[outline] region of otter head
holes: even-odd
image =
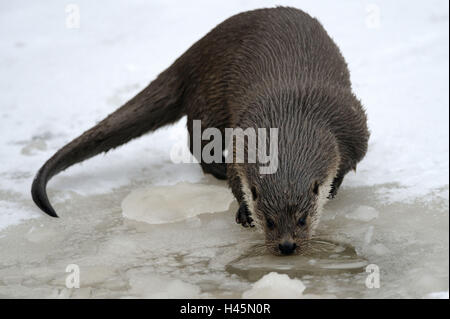
[[[298,186],[293,183],[289,186],[281,187],[273,183],[270,177],[264,176],[257,178],[251,178],[247,177],[248,186],[242,186],[245,190],[245,201],[252,218],[255,222],[258,229],[264,233],[266,246],[270,252],[276,255],[287,255],[299,253],[306,249],[308,242],[311,238],[318,223],[323,206],[329,195],[334,174],[322,178],[312,179],[307,183],[301,184],[309,184],[308,187]]]
[[[270,252],[276,255],[286,255],[302,253],[306,249],[320,218],[323,206],[329,198],[333,181],[336,176],[339,165],[339,154],[337,145],[333,136],[328,132],[318,132],[313,135],[299,137],[308,145],[293,145],[279,148],[279,167],[274,174],[260,175],[257,164],[245,164],[239,169],[244,202],[257,228],[264,233],[266,246]]]

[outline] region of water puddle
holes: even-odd
[[[289,275],[291,277],[301,277],[305,275],[332,275],[346,273],[357,273],[364,272],[365,268],[368,264],[367,260],[357,255],[355,249],[349,245],[323,240],[312,240],[308,249],[304,254],[293,256],[275,256],[265,251],[264,246],[254,246],[246,253],[234,260],[226,266],[226,271],[239,276],[253,282],[272,272]]]

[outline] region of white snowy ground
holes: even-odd
[[[280,292],[291,291],[293,297],[419,297],[448,297],[449,276],[449,178],[448,1],[227,1],[73,1],[80,8],[80,28],[66,28],[66,3],[59,1],[0,1],[0,297],[222,297],[283,296]],[[328,204],[318,231],[324,239],[353,246],[359,257],[380,267],[380,288],[369,289],[364,285],[368,273],[316,273],[288,277],[272,273],[254,285],[245,275],[231,274],[227,265],[237,258],[245,258],[245,251],[262,242],[261,237],[234,224],[235,203],[225,212],[193,216],[186,209],[186,218],[177,222],[154,225],[123,218],[121,204],[126,196],[146,187],[175,185],[180,182],[200,183],[199,190],[213,183],[227,192],[224,184],[203,176],[198,165],[176,165],[170,161],[169,151],[174,144],[186,140],[185,121],[146,136],[105,155],[101,155],[58,175],[49,184],[50,197],[61,218],[57,220],[44,216],[32,203],[29,190],[34,173],[56,150],[110,113],[142,88],[204,34],[227,17],[242,11],[276,4],[290,5],[303,9],[319,19],[340,47],[350,67],[354,89],[367,109],[372,134],[368,153],[355,174],[349,174],[337,198]],[[70,264],[80,265],[81,289],[67,289],[65,267]],[[179,184],[166,190],[177,198],[201,195]],[[142,213],[165,209],[153,200],[149,207],[140,207]],[[202,198],[209,211],[215,211],[217,194],[209,200]],[[123,207],[139,207],[139,202],[130,203],[130,196]]]

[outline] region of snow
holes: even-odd
[[[225,18],[242,11],[281,4],[298,7],[318,18],[339,46],[349,65],[354,90],[367,110],[371,135],[367,157],[345,179],[337,197],[326,206],[317,233],[318,238],[353,247],[357,257],[380,267],[380,289],[367,289],[364,284],[367,273],[340,272],[299,274],[288,270],[289,280],[281,280],[277,289],[301,279],[307,295],[319,297],[408,298],[448,298],[449,240],[449,99],[448,2],[443,0],[423,1],[311,1],[228,1],[220,3],[201,0],[190,2],[129,0],[126,5],[101,1],[74,1],[80,10],[80,28],[66,28],[66,4],[56,0],[39,3],[20,0],[0,3],[0,134],[0,297],[49,297],[62,298],[101,297],[133,298],[140,297],[240,297],[254,287],[250,278],[226,271],[236,259],[246,259],[248,250],[263,243],[262,236],[234,224],[235,202],[230,203],[224,184],[202,174],[199,164],[176,164],[170,159],[174,149],[187,140],[186,119],[71,168],[52,179],[48,188],[50,198],[61,218],[56,220],[43,215],[30,199],[30,185],[37,170],[55,151],[103,118],[143,88],[192,44]],[[66,265],[76,263],[81,268],[81,289],[65,289]],[[164,191],[180,197],[180,201],[170,201]],[[207,185],[211,185],[209,198],[201,198]],[[310,258],[320,265],[322,257],[314,253]],[[269,265],[265,272],[280,271]],[[161,191],[158,198],[151,190]],[[336,251],[338,261],[344,257]]]

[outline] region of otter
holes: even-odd
[[[369,135],[365,110],[352,91],[349,72],[347,65],[337,46],[324,29],[319,21],[301,10],[289,7],[276,7],[243,12],[225,20],[192,46],[167,69],[138,94],[109,116],[62,148],[41,167],[32,184],[32,198],[39,208],[50,216],[58,217],[46,194],[46,186],[50,178],[74,164],[121,145],[146,133],[175,122],[186,115],[192,153],[193,120],[201,120],[202,127],[227,128],[278,128],[278,168],[274,174],[261,175],[256,163],[210,163],[200,162],[203,171],[220,179],[226,179],[239,205],[235,221],[245,227],[256,227],[264,232],[266,246],[274,255],[300,254],[311,238],[317,225],[325,202],[335,196],[345,176],[364,157],[367,150]]]

